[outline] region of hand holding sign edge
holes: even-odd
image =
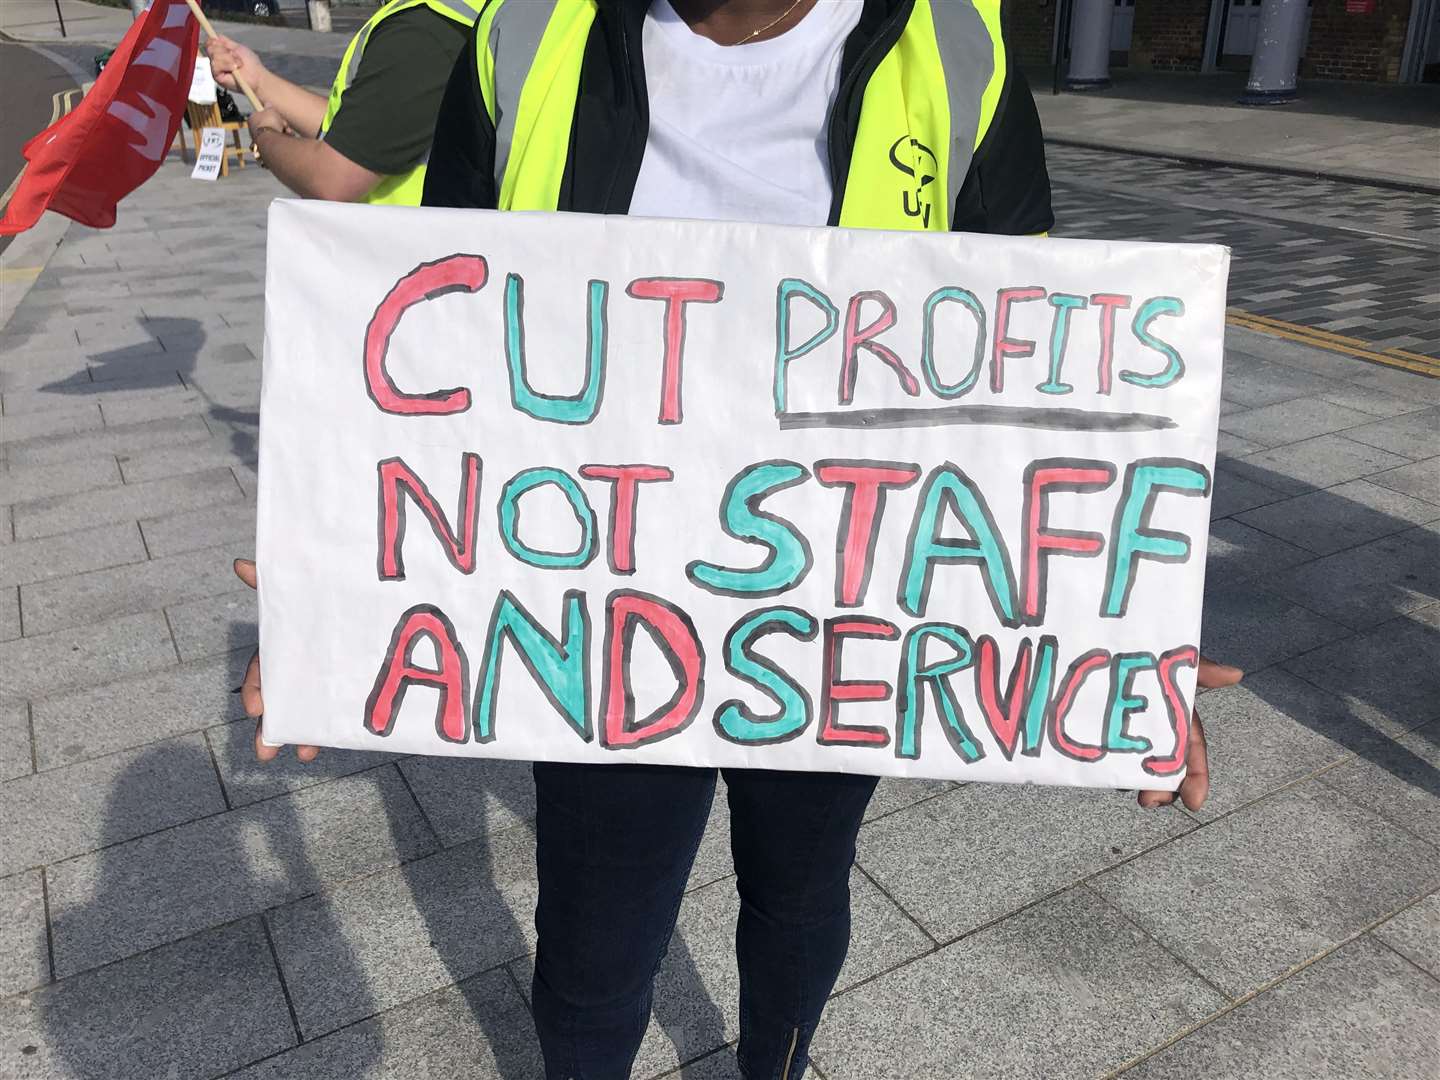
[[[283,748],[283,744],[272,744],[265,741],[262,734],[263,718],[263,700],[261,684],[259,651],[258,647],[249,661],[239,690],[242,706],[247,716],[256,720],[254,743],[256,758],[262,762],[273,761]],[[257,588],[257,576],[256,565],[253,560],[236,559],[232,565],[236,574],[251,590]],[[299,745],[296,749],[296,756],[303,763],[309,763],[318,756],[320,747],[312,745]]]
[[[1138,793],[1138,803],[1143,809],[1173,805],[1178,798],[1188,810],[1197,810],[1202,807],[1209,794],[1208,755],[1206,742],[1197,704],[1192,710],[1190,732],[1185,755],[1186,776],[1177,791],[1143,790]],[[1243,678],[1243,671],[1236,667],[1220,664],[1201,656],[1198,664],[1197,683],[1200,688],[1214,689],[1235,685]]]

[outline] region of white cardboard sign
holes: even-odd
[[[1220,381],[1228,251],[1220,247],[798,228],[594,216],[365,207],[282,200],[270,211],[258,533],[265,737],[277,742],[522,759],[696,764],[1162,789],[1179,784],[1193,698]]]
[[[190,88],[188,92],[188,101],[200,104],[211,104],[217,102],[217,89],[209,58],[200,54],[196,59]]]
[[[225,150],[225,130],[217,127],[206,127],[201,130],[196,159],[191,178],[198,180],[214,181],[219,177]]]

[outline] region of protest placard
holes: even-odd
[[[201,130],[195,164],[191,175],[191,179],[214,181],[219,177],[225,151],[225,131],[220,127],[206,127]]]
[[[266,739],[405,752],[557,760],[702,764],[1118,787],[1174,788],[1181,777],[1195,678],[1220,380],[1228,251],[1213,247],[276,202],[270,213],[257,546]]]

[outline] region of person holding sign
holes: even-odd
[[[481,0],[390,0],[365,23],[345,52],[328,99],[270,72],[251,49],[225,36],[209,37],[206,46],[216,80],[230,90],[243,78],[267,107],[249,117],[252,141],[266,164],[285,185],[300,196],[338,201],[418,205],[434,123],[448,71],[463,48],[481,6]]]
[[[897,230],[1043,234],[1053,221],[1041,130],[1033,101],[1001,38],[1000,0],[489,0],[455,66],[436,123],[424,188],[425,205],[506,210],[561,211]],[[652,980],[666,948],[718,783],[715,768],[540,762],[533,766],[537,792],[538,936],[532,1002],[548,1077],[608,1080],[628,1077],[650,1016]],[[858,830],[877,779],[856,773],[725,769],[732,848],[741,903],[736,935],[740,980],[739,1067],[750,1080],[798,1080],[806,1070],[808,1046],[849,947],[851,873]],[[1183,754],[1189,771],[1178,795],[1192,808],[1203,803],[1208,786],[1204,739],[1196,718]],[[649,278],[631,282],[631,297],[714,303],[696,280]],[[844,680],[827,667],[825,690],[845,701],[880,700],[885,684]],[[472,280],[408,285],[397,302],[480,287]],[[252,664],[241,692],[247,714],[262,712],[258,664]],[[1233,684],[1240,672],[1199,661],[1201,686]],[[835,632],[862,637],[880,624],[857,616]],[[832,462],[819,482],[862,487]],[[1173,802],[1171,791],[1141,792],[1144,807]],[[899,469],[864,490],[914,481]],[[556,400],[535,397],[552,421],[565,422]],[[793,610],[788,632],[815,637]],[[279,753],[257,733],[257,753],[266,760]],[[1067,535],[1036,526],[1036,536],[1060,544]],[[775,488],[796,480],[773,462]],[[706,565],[714,584],[730,571]],[[375,695],[394,698],[383,678]],[[238,567],[253,585],[254,566]],[[853,341],[867,332],[847,324]]]

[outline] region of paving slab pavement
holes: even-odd
[[[245,1077],[249,1080],[539,1075],[527,1000],[533,898],[532,791],[522,767],[328,752],[316,768],[254,765],[233,689],[254,640],[254,609],[226,578],[229,559],[252,553],[264,209],[279,187],[258,168],[202,185],[173,157],[105,232],[72,226],[0,335],[0,599],[13,605],[0,655],[0,897],[11,917],[0,930],[0,1077]],[[816,1077],[1251,1076],[1420,1078],[1435,1071],[1440,1020],[1440,825],[1440,490],[1440,381],[1240,328],[1230,329],[1206,646],[1252,671],[1245,684],[1201,700],[1213,733],[1215,794],[1206,811],[1143,813],[1118,794],[887,782],[860,835],[855,946],[815,1046]],[[734,1080],[733,887],[722,814],[714,816],[692,878],[637,1075]],[[1233,205],[1231,228],[1297,232],[1281,185],[1246,192],[1244,179],[1085,150],[1053,157],[1064,234],[1164,236],[1151,206],[1086,187],[1086,170],[1165,193],[1199,185]],[[1362,198],[1333,213],[1346,228],[1394,234],[1422,252],[1434,225],[1390,192],[1367,218]],[[1294,261],[1279,244],[1246,249],[1236,266],[1276,277]],[[1338,281],[1403,282],[1405,270],[1376,261],[1360,270],[1339,263]]]
[[[1196,160],[1358,180],[1391,182],[1440,192],[1440,86],[1302,80],[1298,100],[1289,105],[1258,108],[1239,105],[1246,78],[1245,73],[1219,72],[1208,74],[1112,71],[1112,86],[1106,90],[1050,94],[1049,70],[1033,69],[1029,72],[1046,135],[1053,140],[1148,154],[1175,155]]]

